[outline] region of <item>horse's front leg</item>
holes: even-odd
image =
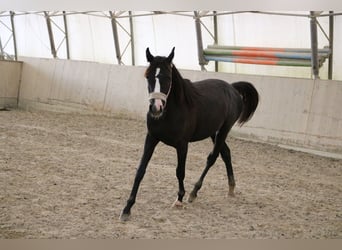
[[[159,141],[150,135],[148,133],[145,140],[143,156],[142,157],[138,168],[136,174],[132,190],[129,198],[125,207],[121,213],[120,218],[121,221],[127,221],[129,217],[131,212],[130,211],[135,202],[139,186],[145,174],[148,163],[151,158],[155,148]]]
[[[185,166],[188,148],[188,143],[183,143],[183,144],[177,147],[177,156],[178,162],[176,171],[176,175],[178,180],[179,186],[178,196],[176,201],[174,202],[173,206],[176,207],[183,207],[183,203],[182,203],[184,195],[185,195],[184,181],[185,175]]]

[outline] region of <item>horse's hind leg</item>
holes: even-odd
[[[234,176],[233,169],[231,161],[231,155],[230,150],[227,144],[225,143],[224,143],[221,149],[221,151],[220,153],[223,160],[226,166],[227,174],[228,177],[229,191],[228,195],[233,196],[234,196],[235,181]]]
[[[199,191],[202,186],[203,182],[204,179],[212,165],[214,164],[219,154],[224,143],[230,128],[229,126],[224,126],[217,132],[216,136],[212,136],[214,139],[214,146],[213,151],[208,155],[207,160],[206,166],[199,179],[194,186],[193,190],[192,191],[189,196],[188,201],[192,202],[196,199],[198,191]]]
[[[229,148],[226,142],[224,142],[221,149],[220,153],[221,157],[225,164],[227,173],[229,187],[229,191],[228,195],[233,196],[234,196],[235,181],[234,176],[233,169],[231,161],[231,153]],[[215,138],[214,136],[210,136],[214,144],[215,142]]]

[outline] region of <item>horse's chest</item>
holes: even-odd
[[[183,136],[182,131],[183,131],[182,126],[176,126],[173,124],[167,122],[155,121],[153,122],[149,122],[147,125],[149,133],[154,137],[159,140],[169,145],[176,146],[179,141]]]

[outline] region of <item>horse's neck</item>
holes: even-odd
[[[192,105],[193,100],[194,96],[195,93],[193,93],[194,89],[193,89],[191,81],[183,78],[177,69],[174,69],[173,76],[174,94],[175,100],[178,104],[185,105]]]
[[[179,101],[184,98],[184,80],[183,78],[177,69],[174,66],[172,74],[172,82],[174,95],[173,95],[176,99],[176,101]]]

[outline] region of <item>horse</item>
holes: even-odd
[[[150,63],[145,72],[145,77],[147,81],[149,96],[149,108],[146,119],[147,125],[147,133],[145,138],[143,154],[139,163],[131,192],[126,204],[120,215],[120,220],[125,222],[129,219],[132,207],[135,203],[138,190],[149,162],[156,146],[160,142],[175,148],[177,153],[177,161],[176,174],[179,186],[178,195],[173,207],[182,207],[185,193],[184,183],[186,158],[189,143],[202,140],[210,137],[214,146],[207,159],[205,168],[190,194],[188,200],[189,204],[194,201],[206,175],[220,154],[225,164],[227,173],[229,190],[227,195],[234,196],[235,182],[231,160],[231,152],[225,141],[228,134],[232,127],[236,122],[241,126],[252,117],[258,105],[260,95],[251,83],[242,81],[229,84],[223,80],[215,79],[210,79],[194,82],[183,78],[173,63],[175,46],[167,57],[161,56],[153,56],[147,47],[146,52],[146,59]]]

